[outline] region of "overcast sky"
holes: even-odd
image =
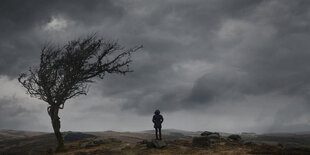
[[[88,95],[69,100],[60,112],[62,131],[101,131],[105,130],[128,131],[138,131],[152,129],[153,126],[151,120],[154,110],[160,109],[165,119],[163,127],[195,131],[202,130],[229,132],[289,132],[310,131],[310,4],[307,0],[204,0],[104,0],[68,0],[64,1],[20,0],[3,0],[0,7],[0,129],[34,130],[39,131],[53,131],[46,109],[48,105],[42,101],[28,96],[17,80],[18,74],[26,71],[29,67],[38,65],[42,46],[47,43],[64,44],[69,41],[95,32],[108,40],[117,40],[127,48],[143,44],[143,49],[133,55],[132,72],[125,76],[117,75],[108,75],[102,80],[98,79],[91,85]]]

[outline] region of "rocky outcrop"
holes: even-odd
[[[158,148],[158,149],[166,147],[168,145],[164,142],[166,141],[160,140],[152,140],[151,142],[146,140],[144,140],[139,143],[144,144],[145,144],[147,148]]]
[[[192,145],[198,147],[208,147],[212,144],[215,143],[219,143],[221,141],[221,137],[219,133],[215,132],[212,132],[206,131],[200,134],[202,135],[199,137],[194,137],[192,141]]]
[[[233,134],[233,135],[228,136],[228,140],[231,141],[236,142],[240,142],[242,139],[240,135]]]
[[[162,140],[152,140],[152,142],[156,149],[157,148],[163,148],[167,146],[167,144]]]
[[[221,138],[222,137],[218,134],[220,133],[214,133],[210,134],[204,137],[207,137],[209,139],[210,143],[219,143]]]
[[[205,131],[200,134],[202,136],[207,136],[213,133],[214,132]]]
[[[102,138],[97,138],[93,140],[92,140],[94,144],[100,144],[98,145],[102,144],[106,144],[112,142],[108,139]]]

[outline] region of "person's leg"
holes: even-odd
[[[158,138],[158,128],[155,128],[156,137],[156,141]]]
[[[161,128],[159,128],[159,139],[162,140],[161,133]]]

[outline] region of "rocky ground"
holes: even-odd
[[[120,154],[129,155],[162,154],[166,155],[183,154],[199,155],[210,154],[289,154],[310,154],[310,148],[283,148],[282,146],[278,146],[263,144],[257,144],[249,142],[236,141],[225,139],[221,139],[220,141],[211,143],[207,146],[193,146],[193,142],[190,140],[178,140],[164,141],[163,144],[154,144],[154,140],[152,141],[143,141],[136,143],[126,142],[122,142],[115,140],[108,140],[93,145],[90,141],[97,141],[95,140],[88,140],[72,143],[66,144],[67,150],[66,152],[58,153],[56,154],[69,155],[78,155],[109,154],[116,155]],[[91,145],[85,145],[85,143],[89,144]]]
[[[138,132],[134,133],[130,132],[118,132],[108,131],[104,132],[90,132],[86,133],[74,132],[67,132],[63,133],[65,142],[65,150],[62,152],[55,153],[53,149],[57,145],[53,134],[45,134],[19,139],[0,141],[0,154],[48,154],[71,155],[114,154],[142,155],[147,154],[202,154],[281,154],[310,154],[310,148],[301,146],[295,147],[289,147],[277,142],[271,143],[259,142],[245,139],[242,135],[217,133],[218,132],[185,132],[167,131],[163,133],[164,140],[162,141],[151,140],[154,136],[152,132]]]

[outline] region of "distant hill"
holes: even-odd
[[[42,132],[30,131],[22,131],[12,130],[0,129],[0,141],[16,139],[21,138],[26,138],[40,135],[47,134],[46,132]]]
[[[162,132],[169,133],[190,133],[188,134],[201,133],[199,132],[194,131],[190,131],[175,129],[162,129]],[[141,132],[148,133],[152,133],[155,131],[153,130],[143,130],[145,131],[139,131]]]
[[[301,132],[297,132],[296,134],[309,134],[310,136],[310,131],[305,131]]]

